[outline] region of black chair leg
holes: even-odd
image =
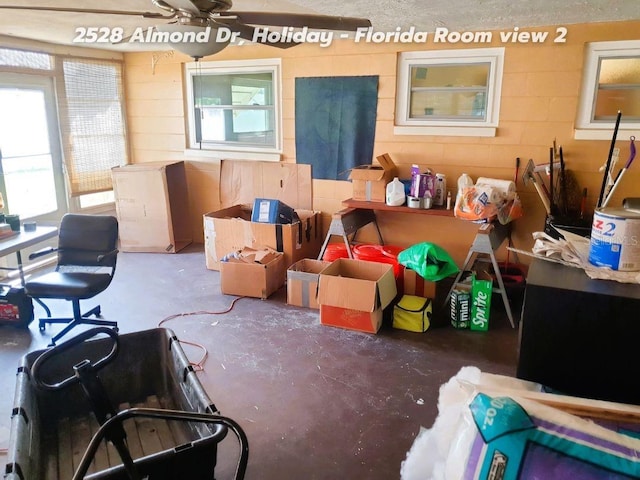
[[[112,321],[100,319],[91,319],[87,317],[92,315],[99,316],[101,312],[101,309],[99,305],[95,307],[83,314],[81,314],[79,300],[76,299],[72,300],[73,312],[73,318],[41,318],[39,322],[40,330],[43,331],[45,323],[64,323],[68,324],[66,327],[52,338],[49,346],[55,346],[55,343],[72,329],[77,326],[83,324],[113,327],[117,332],[118,330],[116,321]],[[46,311],[50,314],[49,310]]]

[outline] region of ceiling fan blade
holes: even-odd
[[[217,22],[219,17],[216,17],[216,22],[239,34],[238,36],[246,40],[253,41],[256,29],[255,27],[237,21],[234,17],[224,18],[224,21]],[[291,41],[280,41],[274,42],[266,39],[259,42],[261,44],[286,49],[300,44],[299,42]]]
[[[228,10],[232,7],[232,0],[190,0],[193,5],[201,12],[220,12]]]
[[[166,16],[158,13],[114,10],[91,9],[67,7],[50,7],[28,6],[6,5],[0,5],[0,9],[15,10],[44,11],[74,13],[105,14],[120,15],[141,16],[145,18],[152,18],[169,19],[174,17],[174,15]]]
[[[309,14],[282,13],[280,12],[256,12],[234,11],[220,13],[220,17],[227,15],[232,15],[237,18],[239,22],[247,24],[279,26],[287,26],[295,28],[302,28],[331,30],[342,31],[355,31],[359,28],[366,28],[372,25],[370,20],[364,18]]]
[[[176,10],[180,10],[191,13],[195,15],[201,15],[200,9],[189,0],[164,0],[164,3]]]

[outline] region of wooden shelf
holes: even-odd
[[[412,208],[405,206],[389,206],[382,202],[361,201],[350,198],[341,202],[344,206],[352,208],[382,211],[387,211],[399,213],[406,213],[427,215],[449,217],[454,217],[454,213],[453,209],[449,210],[441,207],[437,207],[429,209],[422,209]]]

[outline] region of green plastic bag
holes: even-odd
[[[438,281],[456,273],[460,270],[447,252],[436,244],[428,242],[422,242],[402,251],[398,255],[398,262],[406,267],[416,271],[420,276],[429,281]]]

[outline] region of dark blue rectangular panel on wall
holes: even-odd
[[[347,180],[350,168],[372,163],[377,108],[378,88],[378,76],[354,76],[352,77],[330,77],[296,78],[295,89],[295,116],[296,162],[300,164],[312,164],[312,178],[320,179]]]

